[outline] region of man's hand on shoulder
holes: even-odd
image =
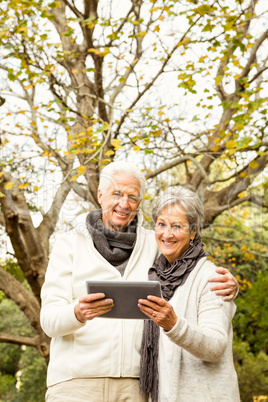
[[[227,268],[219,267],[216,270],[216,272],[221,275],[214,276],[208,280],[210,281],[208,282],[221,282],[216,284],[211,287],[211,291],[215,291],[216,295],[221,295],[224,301],[228,301],[232,300],[236,297],[238,293],[239,287],[238,283],[236,279],[230,272]]]

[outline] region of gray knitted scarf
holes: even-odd
[[[129,259],[135,244],[136,236],[137,221],[137,217],[134,218],[124,232],[116,231],[110,229],[105,226],[102,221],[102,210],[90,211],[86,218],[86,224],[87,228],[93,239],[94,245],[97,250],[108,262],[114,266],[119,266]]]
[[[184,254],[175,261],[172,267],[162,253],[156,260],[154,264],[149,270],[148,274],[149,280],[156,280],[160,282],[161,286],[162,294],[165,300],[170,300],[178,286],[182,286],[185,282],[190,273],[194,268],[199,260],[203,257],[209,254],[203,250],[203,245],[200,238],[194,240],[193,244],[186,250]],[[158,402],[158,387],[159,383],[158,364],[159,340],[160,331],[159,326],[155,324],[152,320],[145,320],[141,350],[140,386],[140,390],[142,394],[151,395],[152,402]]]

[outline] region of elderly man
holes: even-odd
[[[113,308],[113,300],[105,299],[102,293],[86,295],[86,280],[106,280],[143,281],[148,280],[148,270],[152,265],[158,253],[153,231],[149,231],[142,227],[142,214],[138,209],[145,190],[145,178],[135,165],[124,162],[112,162],[101,171],[98,193],[98,199],[102,209],[78,216],[72,231],[59,236],[52,251],[41,295],[42,299],[41,324],[46,334],[52,338],[50,359],[47,378],[48,390],[45,399],[50,402],[64,401],[117,402],[124,401],[133,402],[146,401],[146,397],[139,393],[140,352],[143,327],[143,320],[104,319],[99,317]],[[224,274],[210,280],[220,282],[213,287],[228,299],[233,298],[237,290],[237,282],[227,269],[220,268],[218,272]]]

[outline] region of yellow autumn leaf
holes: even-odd
[[[124,147],[121,145],[122,141],[117,139],[113,139],[111,143],[116,150]]]
[[[240,198],[246,196],[246,193],[244,192],[242,192],[238,194],[239,199]]]
[[[82,165],[78,167],[77,170],[80,174],[81,173],[85,172],[86,168],[86,166]]]
[[[70,72],[75,73],[79,72],[78,71],[77,69],[74,69]]]
[[[33,88],[33,85],[28,85],[23,87],[25,88],[23,89],[27,90]]]
[[[146,31],[142,31],[140,32],[135,36],[140,37],[144,37],[145,36],[147,32]]]
[[[144,200],[152,200],[152,199],[151,195],[145,194],[143,197]]]
[[[4,188],[8,190],[9,189],[11,189],[14,185],[16,183],[11,182],[7,182],[4,186]]]
[[[114,155],[114,151],[110,150],[109,149],[106,153],[105,151],[105,155],[108,156]]]
[[[39,191],[41,189],[41,185],[40,187],[36,186],[35,185],[33,189],[35,190],[33,191]]]
[[[211,151],[216,152],[219,150],[219,146],[217,144],[215,147],[211,148]]]
[[[255,160],[251,162],[250,162],[249,166],[253,169],[256,169],[259,165],[257,161]]]
[[[1,191],[0,194],[0,198],[1,198],[5,197],[5,193],[4,195]]]
[[[244,178],[245,177],[249,174],[246,172],[242,172],[241,174],[240,172],[240,177]]]
[[[23,189],[28,187],[30,184],[31,183],[24,183],[19,185],[19,189]]]

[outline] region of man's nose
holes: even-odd
[[[119,202],[120,207],[124,209],[128,209],[129,208],[129,204],[128,197],[126,196],[122,196],[120,199],[120,204]]]

